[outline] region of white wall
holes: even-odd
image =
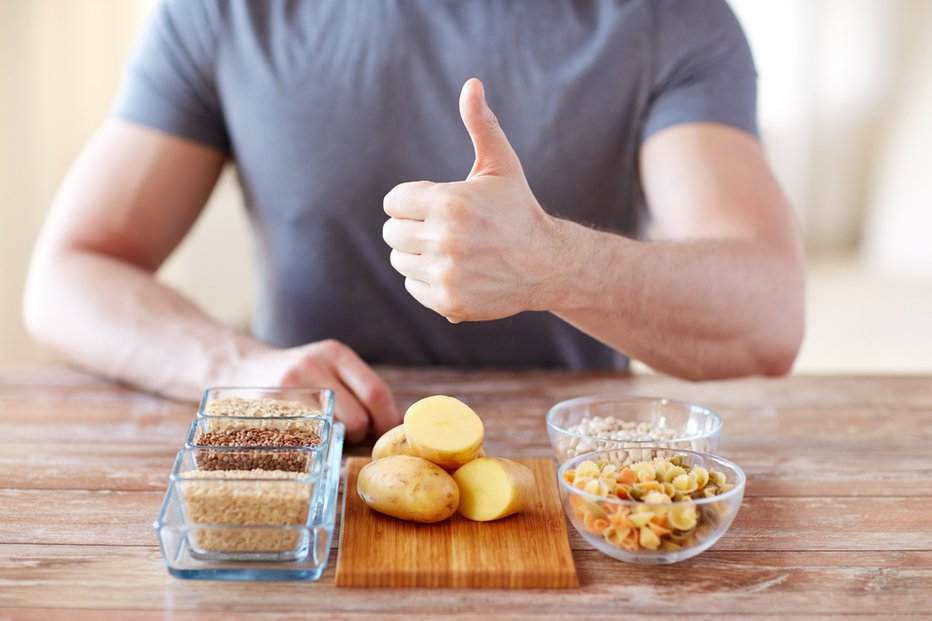
[[[910,36],[931,36],[932,20],[921,21],[930,3],[913,0],[784,0],[778,3],[755,0],[732,0],[732,4],[748,35],[757,62],[760,79],[760,114],[763,138],[776,171],[799,214],[810,247],[819,250],[845,250],[855,247],[862,236],[863,216],[868,210],[879,146],[889,129],[891,113],[902,103],[903,87],[910,79]]]
[[[35,355],[20,325],[20,299],[29,254],[44,215],[59,182],[75,154],[106,113],[107,106],[143,12],[143,2],[96,0],[77,2],[45,0],[0,0],[0,140],[0,324],[0,360]]]
[[[897,82],[894,100],[889,112],[888,130],[880,141],[868,199],[868,210],[864,239],[864,253],[870,264],[887,272],[932,278],[932,2],[916,2],[916,12],[909,23],[911,27],[903,41],[904,54],[901,69],[902,79]]]
[[[85,142],[106,117],[135,38],[154,2],[143,0],[0,0],[0,163],[0,361],[46,358],[21,328],[21,295],[31,250],[59,182]],[[227,171],[193,232],[162,269],[160,277],[195,298],[218,319],[239,326],[247,326],[252,285],[246,220],[239,208],[239,194],[232,174]]]

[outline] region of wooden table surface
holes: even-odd
[[[581,587],[577,590],[415,590],[335,589],[336,547],[323,578],[311,583],[252,583],[189,581],[172,578],[163,567],[152,525],[164,493],[167,476],[195,410],[192,406],[162,400],[58,367],[0,366],[0,619],[204,618],[210,611],[226,618],[237,612],[256,620],[292,618],[313,613],[344,619],[519,618],[613,618],[631,620],[676,616],[683,619],[932,618],[932,377],[845,377],[813,376],[692,384],[662,377],[538,372],[513,373],[383,370],[402,408],[423,396],[438,393],[457,395],[472,404],[485,419],[488,453],[506,456],[550,456],[543,415],[552,403],[573,396],[622,392],[690,400],[718,410],[726,422],[719,453],[741,465],[749,477],[744,503],[731,530],[709,552],[673,566],[644,567],[619,563],[590,547],[569,527]],[[355,447],[348,454],[365,455],[368,447]]]

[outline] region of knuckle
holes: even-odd
[[[446,218],[456,222],[461,222],[467,220],[469,216],[469,202],[463,197],[456,194],[447,194],[440,203],[440,207]]]
[[[293,367],[286,370],[280,378],[279,383],[282,387],[291,387],[300,384],[300,371],[296,368]]]
[[[461,255],[463,250],[463,245],[459,237],[453,234],[448,233],[440,236],[436,243],[437,249],[440,255],[450,257],[457,257]]]
[[[454,265],[448,262],[446,265],[442,265],[435,268],[433,282],[440,290],[445,297],[449,298],[454,295],[452,292],[457,290],[460,282],[460,276]]]
[[[335,339],[326,339],[318,342],[318,347],[321,354],[329,358],[336,358],[342,355],[347,347],[342,343]]]
[[[485,122],[487,126],[491,129],[495,129],[499,128],[499,122],[496,116],[490,107],[486,107]]]
[[[298,383],[302,383],[307,378],[317,378],[324,374],[324,365],[320,359],[316,356],[312,357],[307,357],[302,360],[296,370],[295,377],[295,381],[302,380]]]

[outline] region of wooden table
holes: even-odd
[[[570,591],[367,590],[334,588],[335,548],[325,575],[315,583],[234,583],[178,580],[165,572],[151,525],[162,499],[168,472],[195,410],[189,405],[163,401],[59,367],[0,367],[0,619],[203,618],[205,612],[246,614],[249,619],[278,619],[315,612],[335,618],[568,618],[607,616],[628,621],[669,616],[691,620],[727,618],[932,618],[932,377],[813,377],[690,384],[663,377],[534,372],[512,373],[383,370],[402,407],[427,394],[446,393],[467,399],[485,418],[489,453],[518,456],[549,456],[543,416],[550,404],[575,395],[622,392],[680,398],[709,406],[723,415],[726,428],[719,452],[743,466],[749,478],[744,504],[731,530],[715,547],[695,559],[669,567],[640,567],[617,562],[591,548],[570,528],[581,588]],[[348,450],[349,454],[365,454],[366,446]]]

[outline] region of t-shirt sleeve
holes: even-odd
[[[209,145],[225,151],[230,148],[215,77],[218,23],[217,12],[199,0],[163,0],[155,9],[139,40],[128,64],[113,110],[114,116]]]
[[[696,122],[716,122],[735,127],[757,136],[757,76],[750,49],[742,29],[734,14],[724,0],[669,0],[654,3],[652,70],[652,83],[646,119],[641,134],[642,142],[658,131],[677,124]]]

